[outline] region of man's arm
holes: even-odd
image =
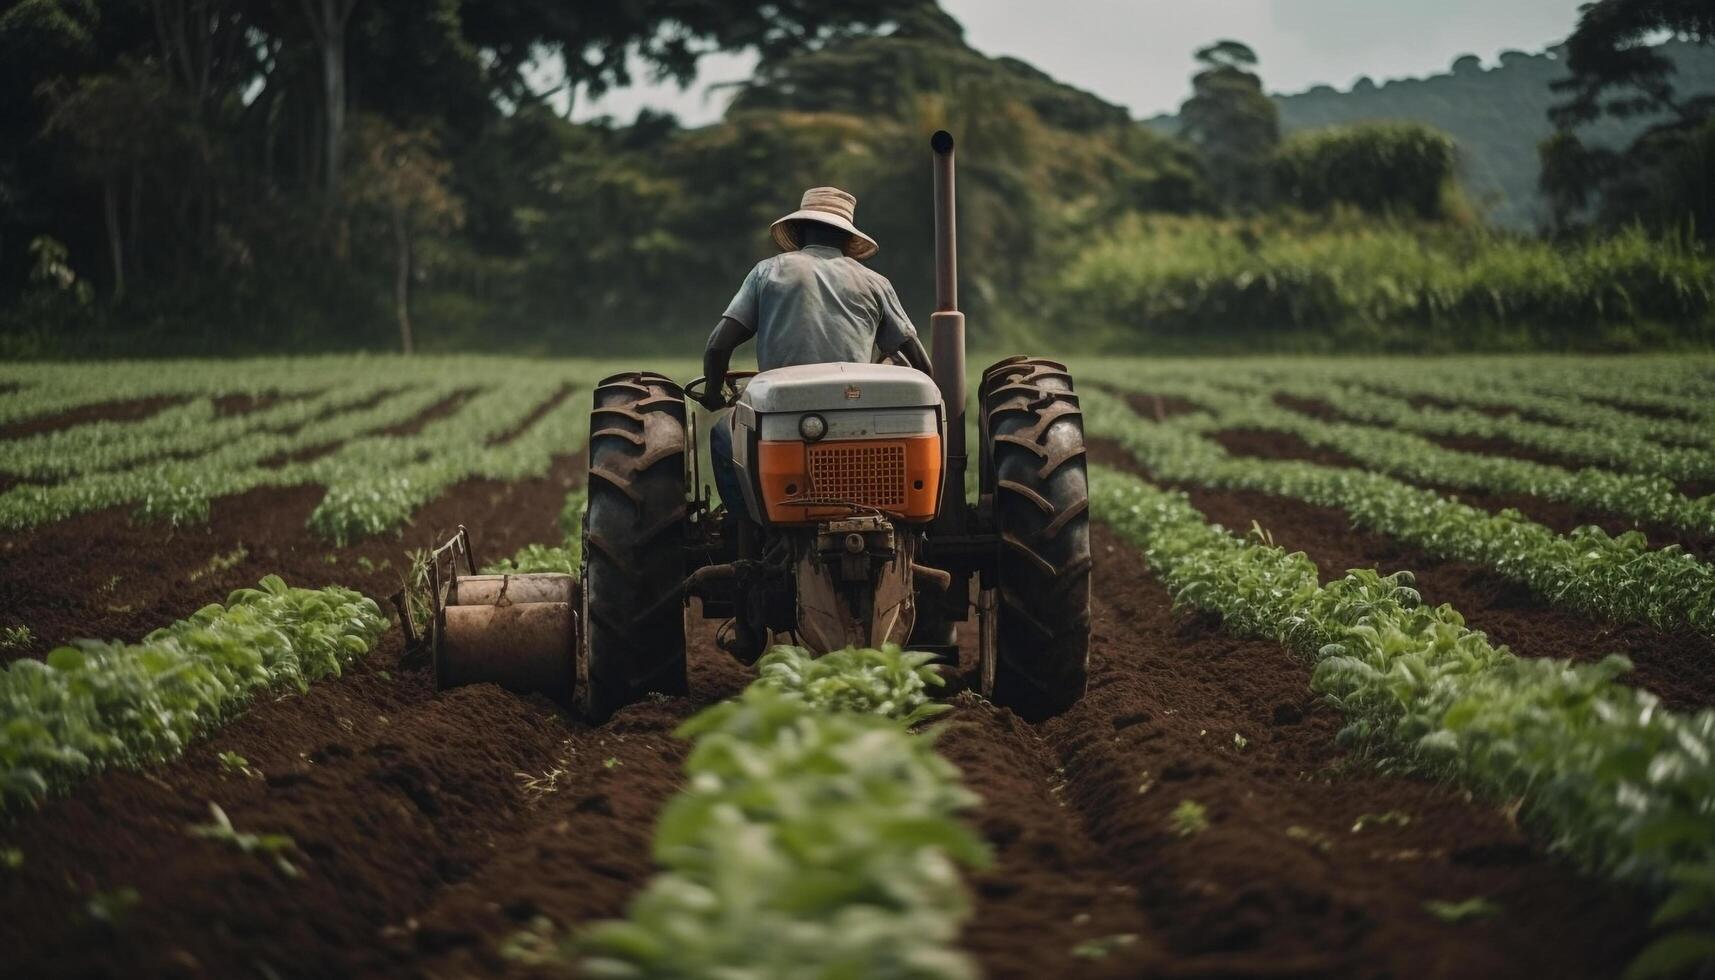
[[[700,403],[712,412],[724,406],[724,400],[721,390],[730,365],[731,356],[736,348],[754,336],[754,331],[741,322],[728,316],[723,316],[710,335],[703,357],[704,393]]]
[[[931,363],[927,353],[917,336],[913,335],[904,342],[891,356],[897,356],[903,359],[907,366],[914,368],[926,374],[932,374]]]
[[[907,365],[927,374],[931,373],[931,362],[917,335],[916,331],[889,281],[877,274],[879,282],[881,319],[877,335],[877,346],[883,354],[889,357],[899,356]]]

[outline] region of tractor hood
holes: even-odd
[[[756,374],[746,387],[740,402],[759,414],[865,409],[940,407],[941,398],[935,383],[929,376],[912,368],[885,364],[827,363],[785,367]]]

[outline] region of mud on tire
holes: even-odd
[[[578,659],[577,701],[582,714],[594,723],[606,720],[614,711],[652,691],[678,696],[687,692],[684,615],[677,593],[684,578],[686,411],[682,389],[670,379],[648,372],[634,372],[607,377],[595,388],[589,448],[588,501],[583,527],[582,638]]]
[[[985,669],[985,696],[1033,721],[1062,712],[1081,698],[1086,688],[1090,627],[1090,551],[1087,466],[1082,418],[1071,376],[1063,364],[1039,358],[1016,357],[1000,362],[986,370],[978,392],[981,411],[981,475],[984,493],[992,493],[995,525],[1001,539],[994,599],[992,675]]]

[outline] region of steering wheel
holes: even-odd
[[[722,407],[731,406],[742,393],[745,384],[759,372],[753,371],[733,371],[727,373],[723,380],[721,393],[722,397]],[[707,383],[706,377],[698,377],[684,386],[683,390],[687,398],[700,404],[703,399],[703,389]]]

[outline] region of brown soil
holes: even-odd
[[[543,417],[563,403],[576,389],[575,385],[568,384],[563,386],[551,396],[532,410],[524,419],[506,432],[491,438],[488,445],[501,445],[511,441],[527,431]]]
[[[1388,572],[1407,569],[1414,574],[1418,591],[1429,604],[1452,604],[1472,628],[1484,631],[1495,644],[1504,643],[1521,655],[1592,660],[1609,653],[1624,653],[1636,666],[1628,682],[1654,692],[1670,706],[1686,710],[1715,705],[1715,639],[1689,631],[1666,632],[1635,624],[1611,624],[1554,606],[1486,568],[1461,562],[1439,561],[1390,538],[1352,528],[1345,511],[1270,494],[1179,485],[1208,520],[1242,533],[1255,521],[1284,549],[1305,552],[1317,565],[1325,582],[1352,568],[1373,567]],[[1092,445],[1092,458],[1117,468],[1142,473],[1131,456],[1115,444],[1099,440]]]
[[[566,493],[583,471],[581,457],[558,458],[547,477],[507,484],[486,480],[466,481],[419,511],[399,535],[384,535],[340,549],[319,540],[305,526],[324,491],[316,486],[268,487],[213,501],[209,525],[175,529],[131,522],[128,506],[93,512],[0,540],[0,604],[8,621],[28,624],[37,637],[32,647],[2,655],[39,654],[54,645],[82,636],[133,639],[274,572],[298,586],[348,585],[381,599],[398,589],[408,566],[407,552],[441,542],[462,522],[471,528],[479,562],[511,554],[527,542],[558,540],[557,518]]]
[[[1108,391],[1125,399],[1138,414],[1158,421],[1167,418],[1196,412],[1200,410],[1196,404],[1189,400],[1179,396],[1128,392],[1109,387]]]
[[[458,412],[470,398],[477,394],[477,389],[466,389],[452,393],[409,420],[377,430],[373,434],[377,436],[399,437],[415,435],[431,422],[450,417]]]
[[[962,941],[990,976],[1611,976],[1641,946],[1646,905],[1633,893],[1582,879],[1531,847],[1499,810],[1432,783],[1375,777],[1333,745],[1340,717],[1309,694],[1307,668],[1276,644],[1232,638],[1208,617],[1179,615],[1133,551],[1098,527],[1091,694],[1068,715],[1034,728],[970,695],[961,695],[939,744],[986,801],[972,817],[995,847],[996,865],[971,877],[978,910]],[[710,625],[693,619],[692,697],[644,702],[591,729],[544,702],[481,686],[436,694],[422,665],[403,663],[396,631],[364,664],[302,696],[258,704],[177,762],[142,773],[109,772],[6,829],[4,841],[24,854],[22,867],[0,876],[0,951],[20,976],[152,975],[463,976],[525,973],[498,954],[499,945],[539,915],[564,927],[619,913],[652,871],[647,847],[653,816],[678,783],[684,748],[669,732],[698,707],[738,691],[750,674],[713,650]],[[467,484],[436,505],[477,519],[478,541],[552,540],[557,503]],[[240,830],[290,834],[299,878],[224,844],[189,836],[218,802]],[[1422,903],[1478,896],[1501,907],[1495,920],[1450,926],[1426,912]],[[1210,829],[1185,839],[1169,830],[1169,813],[1186,798],[1207,806]],[[89,899],[133,887],[139,901],[113,926],[90,917]],[[1405,813],[1408,824],[1351,830],[1362,814]],[[536,515],[529,529],[499,532],[493,521],[522,511]],[[242,754],[259,778],[225,770],[221,751]],[[1137,938],[1096,959],[1089,944],[1123,934]]]
[[[1634,529],[1643,532],[1653,548],[1676,544],[1707,561],[1715,554],[1715,538],[1687,533],[1677,528],[1527,494],[1483,493],[1461,488],[1430,484],[1424,486],[1493,513],[1510,507],[1564,535],[1579,526],[1596,525],[1614,536]],[[1295,438],[1262,432],[1238,433],[1224,432],[1212,434],[1231,454],[1279,459],[1302,459],[1331,465],[1357,467],[1361,465],[1336,452],[1316,449]],[[1583,468],[1582,462],[1533,450],[1506,440],[1477,437],[1445,437],[1432,440],[1447,448],[1465,452],[1527,459],[1572,470]],[[1276,395],[1274,400],[1283,406],[1318,418],[1336,420],[1340,417],[1325,403]],[[1686,483],[1678,488],[1685,496],[1696,497],[1715,488]]]
[[[1636,403],[1616,398],[1599,398],[1585,397],[1584,400],[1600,405],[1651,418],[1680,421],[1696,421],[1695,417],[1688,412],[1665,406]]]
[[[1230,455],[1301,460],[1334,467],[1357,468],[1361,465],[1337,450],[1313,446],[1295,434],[1251,429],[1215,431],[1208,436],[1222,446]]]
[[[313,393],[295,393],[288,396],[274,390],[255,394],[245,393],[221,395],[214,398],[213,403],[217,414],[224,416],[247,414],[267,409],[284,400],[313,397]]]
[[[1283,393],[1275,393],[1271,399],[1279,406],[1319,420],[1328,421],[1346,421],[1345,417],[1325,401],[1299,397]]]
[[[134,421],[152,416],[167,408],[183,403],[189,399],[182,396],[152,396],[144,398],[89,404],[62,412],[20,420],[0,425],[0,440],[13,439],[65,429],[95,421]]]
[[[1522,459],[1570,470],[1584,469],[1588,464],[1577,459],[1533,448],[1500,437],[1456,436],[1425,436],[1431,441],[1448,449],[1465,452]]]

